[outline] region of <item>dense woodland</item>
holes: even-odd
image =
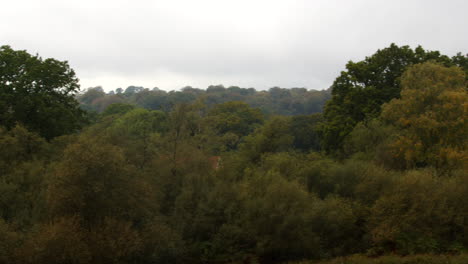
[[[219,104],[234,101],[239,101],[247,103],[251,107],[260,109],[264,113],[270,115],[305,115],[322,112],[323,107],[325,103],[331,96],[330,90],[308,90],[304,88],[293,88],[289,89],[274,87],[266,91],[257,91],[253,88],[242,88],[233,86],[226,88],[222,85],[210,86],[205,90],[189,87],[185,87],[178,91],[172,91],[168,92],[154,88],[151,89],[142,87],[130,86],[125,89],[119,88],[106,94],[102,87],[98,87],[88,88],[84,93],[77,96],[82,108],[92,113],[101,113],[111,104],[121,103],[130,104],[150,110],[160,110],[166,112],[170,112],[176,105],[183,104],[192,104],[198,101],[203,101],[203,103],[210,107]]]
[[[460,54],[450,57],[432,51],[393,44],[358,62],[349,62],[329,90],[284,89],[275,87],[267,91],[235,87],[211,86],[204,90],[189,87],[170,92],[133,86],[106,93],[98,87],[80,91],[77,77],[67,62],[47,59],[3,45],[0,51],[0,263],[276,263],[298,261],[333,263],[375,263],[369,257],[383,256],[380,263],[468,263],[468,156],[468,56]]]

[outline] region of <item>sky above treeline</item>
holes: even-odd
[[[44,58],[49,57],[68,61],[79,77],[82,88],[101,86],[107,91],[132,85],[169,90],[178,89],[188,85],[199,88],[218,84],[265,89],[275,86],[286,87],[304,87],[310,89],[327,89],[349,60],[358,61],[393,42],[399,45],[422,46],[426,49],[440,51],[444,54],[452,56],[459,52],[468,53],[468,1],[462,0],[256,0],[111,0],[69,0],[16,0],[3,2],[0,11],[0,45],[9,45],[15,49],[25,49],[31,53],[38,53]]]

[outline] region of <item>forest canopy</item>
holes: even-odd
[[[330,259],[344,257],[355,263],[372,263],[365,257],[394,256],[382,257],[382,261],[414,261],[414,254],[424,254],[422,263],[439,263],[443,253],[458,263],[468,263],[468,172],[468,109],[467,56],[459,54],[451,58],[438,52],[392,45],[359,62],[350,62],[328,91],[274,88],[264,91],[235,87],[211,86],[204,90],[189,87],[169,92],[135,86],[108,92],[98,87],[79,93],[78,79],[67,63],[32,55],[3,46],[0,50],[0,206],[0,263],[286,263],[305,260],[341,263]]]

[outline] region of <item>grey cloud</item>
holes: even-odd
[[[221,1],[217,0],[129,1],[125,0],[107,1],[68,1],[48,0],[44,1],[20,0],[6,2],[0,12],[0,43],[42,55],[68,61],[78,73],[84,87],[102,85],[107,89],[113,89],[120,81],[122,86],[129,84],[158,86],[164,89],[175,89],[182,84],[204,88],[207,84],[222,83],[263,89],[276,85],[287,87],[297,86],[318,89],[328,88],[348,60],[359,60],[392,43],[415,46],[421,44],[424,48],[438,50],[452,56],[458,51],[466,52],[468,37],[464,32],[468,25],[465,13],[468,7],[468,2],[461,0],[448,0],[444,1],[426,0],[389,1],[381,0],[315,0],[257,0]]]

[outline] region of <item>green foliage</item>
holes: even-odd
[[[219,150],[221,151],[231,150],[236,149],[241,140],[255,130],[263,121],[263,115],[260,110],[249,107],[248,104],[241,102],[226,102],[228,103],[219,104],[210,109],[203,121],[206,127],[208,140],[223,147]]]
[[[79,90],[78,80],[66,61],[62,62],[51,58],[43,59],[37,55],[33,56],[25,51],[16,51],[7,46],[0,46],[0,124],[8,129],[13,127],[18,123],[48,139],[61,135],[74,132],[82,126],[85,119],[84,112],[80,110],[74,96]]]
[[[243,136],[247,135],[253,131],[256,125],[262,122],[263,116],[261,112],[248,106],[246,103],[240,102],[229,102],[217,105],[211,109],[208,113],[208,118],[211,117],[207,122],[212,123],[213,126],[219,134],[222,134],[230,132],[235,134],[239,136]]]
[[[135,106],[130,104],[120,103],[114,103],[110,105],[101,113],[101,117],[103,117],[115,115],[121,115],[125,114],[130,111],[136,108],[135,107]]]
[[[359,204],[352,201],[335,196],[331,196],[317,203],[312,223],[310,223],[310,227],[320,238],[320,258],[326,258],[347,255],[362,251],[370,245],[365,237],[365,228],[363,225],[365,213]]]
[[[105,93],[102,87],[98,86],[99,87],[89,88],[86,91],[86,92],[79,96],[79,99],[82,104],[87,105],[91,105],[96,103],[96,100],[105,96]],[[87,109],[90,110],[92,109]]]
[[[42,185],[45,171],[45,163],[42,159],[47,157],[47,150],[48,144],[36,134],[30,132],[23,127],[17,125],[9,131],[0,128],[0,214],[0,219],[4,219],[10,222],[15,222],[22,225],[28,225],[37,220],[39,216],[39,205],[42,199],[41,194]]]
[[[465,76],[467,79],[468,81],[468,54],[463,55],[460,51],[457,55],[452,57],[452,59],[456,66],[460,67],[461,68],[465,71]]]
[[[467,83],[463,71],[456,67],[449,68],[433,63],[424,63],[412,67],[406,71],[402,78],[402,86],[401,99],[395,99],[383,106],[382,118],[389,123],[397,127],[399,131],[398,136],[389,146],[391,155],[405,168],[410,168],[426,166],[433,166],[443,170],[448,170],[464,166],[468,160],[468,140],[466,136],[468,132],[468,124],[466,119],[468,112],[468,104]]]
[[[291,126],[290,130],[294,137],[293,145],[295,149],[303,151],[320,151],[320,139],[317,131],[319,124],[322,120],[322,114],[314,114],[312,115],[303,115],[293,116],[291,122]]]
[[[147,184],[140,178],[136,177],[135,172],[131,165],[126,165],[123,151],[117,147],[83,137],[79,141],[68,146],[61,160],[53,166],[47,190],[47,203],[49,210],[49,218],[79,216],[85,227],[101,224],[108,217],[122,219],[127,221],[134,220],[142,221],[149,212],[158,206],[151,202],[153,193]]]
[[[46,155],[46,150],[47,144],[44,139],[39,136],[35,133],[32,133],[22,126],[17,125],[10,130],[0,127],[0,168],[3,173],[5,173],[15,168],[15,166],[22,162],[36,160],[42,155]]]
[[[160,138],[160,134],[166,131],[168,128],[167,120],[168,118],[166,114],[160,111],[152,111],[139,108],[132,110],[117,118],[113,122],[107,129],[106,137],[111,144],[121,147],[124,150],[126,158],[136,166],[141,167],[151,160],[157,149],[157,144]]]
[[[279,117],[273,117],[254,133],[245,138],[245,142],[241,147],[241,152],[246,159],[250,161],[258,162],[262,154],[272,152],[282,152],[291,149],[294,138],[290,133],[290,119],[277,116]]]
[[[394,98],[399,98],[401,89],[400,77],[407,68],[409,66],[427,61],[436,61],[448,65],[455,65],[460,59],[456,59],[452,60],[436,51],[426,51],[420,46],[413,50],[408,46],[404,46],[400,47],[392,43],[389,47],[381,50],[359,62],[354,62],[350,61],[346,66],[347,70],[342,72],[340,76],[336,78],[332,86],[332,98],[326,105],[324,112],[324,117],[325,121],[321,129],[323,144],[323,148],[329,153],[340,151],[346,137],[352,131],[356,124],[367,119],[376,117],[380,114],[382,105]]]
[[[468,207],[463,203],[458,203],[466,194],[467,187],[459,186],[467,177],[456,177],[448,180],[434,176],[432,171],[410,171],[386,188],[384,193],[376,202],[372,208],[370,220],[370,233],[377,249],[396,251],[403,254],[428,253],[426,252],[437,253],[455,250],[465,243],[464,233],[467,227],[465,216],[468,212]]]
[[[242,201],[242,212],[239,216],[238,224],[243,230],[244,235],[252,240],[253,244],[254,254],[258,256],[265,261],[272,261],[285,260],[283,256],[288,256],[289,259],[298,259],[306,257],[316,257],[320,242],[320,238],[315,234],[313,229],[307,228],[310,224],[314,215],[314,205],[320,202],[309,194],[297,183],[287,181],[275,173],[269,173],[265,175],[257,175],[248,179],[241,186],[240,193]]]
[[[106,95],[98,86],[81,95],[83,106],[102,113],[95,116],[95,122],[78,133],[55,137],[49,141],[28,126],[17,125],[0,127],[0,263],[275,263],[308,259],[316,261],[330,259],[327,263],[466,263],[466,255],[455,255],[468,250],[468,206],[465,200],[468,195],[468,177],[466,171],[466,77],[459,68],[448,68],[432,63],[410,66],[406,72],[397,74],[416,60],[433,58],[464,66],[465,58],[459,54],[451,60],[437,53],[392,46],[361,62],[349,64],[348,72],[338,79],[334,96],[345,96],[345,108],[362,101],[355,109],[366,112],[364,120],[353,119],[349,124],[339,123],[350,116],[337,116],[339,133],[343,133],[342,161],[320,151],[319,141],[325,127],[331,122],[321,115],[265,116],[265,112],[291,114],[312,111],[322,94],[300,88],[288,90],[276,87],[263,92],[235,87],[212,86],[206,91],[186,86],[181,92],[165,92],[135,86]],[[400,88],[402,96],[382,106],[383,112],[373,109]],[[341,84],[349,77],[352,85],[361,85],[360,89],[340,93]],[[378,257],[387,254],[428,254],[454,254],[450,256],[419,255],[403,257],[396,256]],[[313,101],[315,105],[307,106],[302,103]],[[373,259],[354,254],[366,254]]]
[[[350,156],[354,155],[355,158],[371,161],[374,161],[379,164],[395,168],[398,162],[394,161],[390,153],[389,144],[394,141],[397,136],[398,138],[398,129],[390,124],[387,124],[378,119],[373,119],[366,122],[362,122],[358,123],[346,139],[344,145],[344,150],[347,155]]]
[[[122,89],[117,92],[102,93],[99,87],[91,88],[76,98],[80,101],[83,110],[102,112],[110,105],[114,103],[118,103],[133,104],[140,107],[151,110],[160,110],[166,112],[172,111],[176,105],[183,104],[191,104],[196,102],[202,100],[210,107],[229,102],[243,102],[254,108],[261,109],[264,114],[290,115],[307,115],[321,112],[325,103],[330,97],[330,90],[308,90],[304,88],[294,88],[290,89],[275,87],[267,91],[257,91],[252,88],[242,88],[234,86],[226,88],[221,85],[216,86],[210,86],[205,90],[189,87],[185,87],[178,91],[171,91],[167,92],[163,90],[138,87],[128,87],[125,94]]]

